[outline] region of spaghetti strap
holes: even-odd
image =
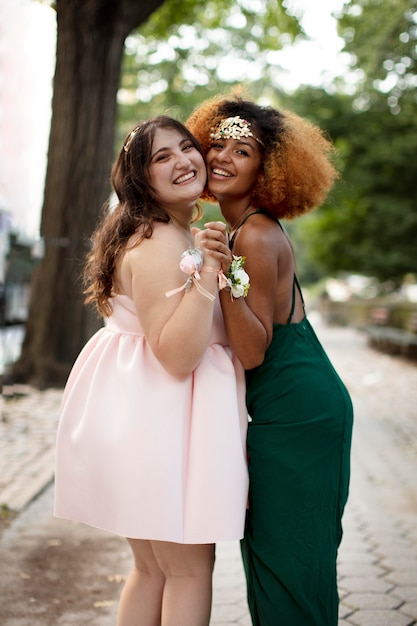
[[[266,212],[262,209],[258,209],[248,214],[242,221],[236,229],[232,236],[229,240],[229,249],[232,250],[236,236],[238,232],[242,225],[246,222],[248,218],[255,214],[264,213]]]
[[[300,294],[301,299],[302,301],[303,307],[303,309],[305,305],[303,296],[302,292],[301,287],[296,274],[294,274],[294,280],[295,284],[297,287]]]
[[[271,215],[267,209],[263,208],[259,208],[248,214],[242,221],[236,229],[229,241],[229,249],[232,250],[236,236],[238,232],[242,225],[246,222],[248,218],[255,214],[261,214],[265,215],[269,217],[274,221],[278,223],[278,224],[281,228],[283,231],[283,229],[278,219]]]
[[[242,221],[236,229],[233,235],[229,241],[229,247],[232,251],[236,236],[238,232],[242,225],[246,222],[248,218],[255,214],[262,214],[267,216],[277,223],[281,230],[285,233],[284,229],[278,218],[274,217],[266,208],[260,208],[248,214]],[[286,324],[290,324],[291,323],[295,308],[295,290],[297,286],[299,292],[304,312],[305,312],[305,304],[302,292],[301,287],[296,274],[294,273],[293,283],[292,290],[292,301],[291,310],[288,318]]]
[[[302,292],[301,287],[296,274],[294,273],[293,283],[292,290],[292,304],[290,313],[288,319],[286,323],[289,324],[291,323],[295,308],[295,289],[297,286],[297,288],[299,292],[302,304],[303,310],[305,313],[305,304]]]
[[[305,304],[300,284],[295,272],[293,276],[292,297],[292,301],[291,310],[289,316],[287,320],[287,325],[291,323],[295,308],[295,289],[297,288],[300,295],[303,310],[305,315]],[[277,222],[283,232],[285,233],[285,230],[279,220],[277,218]]]
[[[292,289],[292,301],[291,310],[288,318],[286,324],[290,324],[294,313],[295,305],[295,274],[294,277]]]

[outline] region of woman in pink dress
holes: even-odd
[[[108,210],[95,231],[86,267],[87,302],[93,302],[107,323],[85,345],[74,365],[65,388],[57,437],[55,495],[55,515],[101,528],[128,538],[135,562],[122,593],[117,626],[208,626],[210,617],[214,543],[242,538],[247,494],[245,440],[247,420],[244,395],[244,371],[230,351],[217,295],[222,270],[229,267],[231,259],[224,224],[216,223],[194,234],[190,228],[198,199],[206,184],[206,169],[200,145],[180,122],[163,115],[136,126],[126,139],[112,170],[112,183],[119,202],[114,210]]]

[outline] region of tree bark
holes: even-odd
[[[146,3],[136,0],[57,0],[57,53],[46,181],[40,231],[45,243],[45,253],[33,275],[28,321],[21,355],[12,372],[13,379],[41,388],[63,385],[74,361],[85,342],[102,323],[83,303],[82,266],[90,237],[96,223],[99,210],[110,193],[109,176],[113,153],[117,106],[117,92],[119,84],[124,42],[126,36],[162,4],[164,0],[151,0]]]

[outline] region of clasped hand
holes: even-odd
[[[219,221],[204,223],[204,229],[199,229],[194,227],[190,230],[194,236],[194,247],[202,249],[204,256],[204,264],[211,266],[226,273],[229,269],[232,259],[232,255],[229,249],[228,242],[228,238],[225,224]]]

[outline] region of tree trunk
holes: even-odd
[[[124,42],[127,35],[150,15],[164,0],[153,0],[143,3],[137,0],[57,0],[57,54],[50,138],[44,200],[41,223],[41,232],[45,245],[45,254],[33,276],[28,320],[21,356],[13,369],[12,375],[15,381],[26,382],[40,388],[63,385],[75,358],[86,341],[102,323],[83,303],[82,266],[90,237],[96,223],[99,209],[110,193],[109,176],[113,153],[117,106],[117,98]]]

